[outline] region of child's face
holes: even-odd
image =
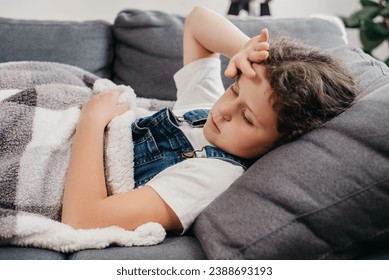
[[[279,136],[277,129],[277,123],[276,114],[273,108],[270,97],[272,92],[270,85],[265,75],[265,67],[258,64],[252,64],[257,74],[252,80],[241,74],[236,82],[231,86],[213,106],[204,127],[204,135],[211,144],[225,151],[237,156],[248,159],[257,157],[268,151],[272,144],[276,141]]]

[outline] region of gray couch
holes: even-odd
[[[0,241],[0,259],[241,259],[389,259],[389,153],[389,69],[357,48],[346,45],[340,28],[332,22],[316,18],[292,19],[230,18],[234,23],[250,36],[256,35],[261,28],[268,27],[271,34],[287,34],[311,44],[332,50],[352,68],[359,86],[360,97],[356,104],[338,117],[294,142],[277,149],[258,160],[252,167],[202,213],[189,233],[183,236],[169,235],[162,244],[149,247],[111,247],[100,250],[87,250],[66,254],[48,250],[10,246]],[[130,84],[142,97],[175,100],[175,88],[172,76],[181,66],[183,17],[157,12],[149,12],[137,10],[126,10],[119,13],[113,25],[102,21],[71,22],[35,21],[0,19],[0,62],[30,60],[61,62],[77,66],[120,84]],[[223,58],[223,67],[228,62]],[[225,79],[226,86],[231,82]]]

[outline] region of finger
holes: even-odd
[[[111,102],[116,103],[119,97],[119,92],[117,91],[104,91],[106,92],[101,92],[97,95],[95,97],[96,100],[100,99],[101,100],[105,100],[102,102]]]
[[[120,97],[118,96],[120,96],[120,92],[115,90],[116,91],[112,91],[108,92],[109,96],[110,94],[113,99]]]
[[[107,96],[111,95],[116,96],[114,95],[119,95],[119,92],[114,90],[110,91],[103,91],[97,94],[97,95],[102,96]]]
[[[130,104],[126,102],[126,103],[118,104],[115,106],[114,113],[115,111],[114,115],[117,116],[121,115],[130,110]]]
[[[269,47],[269,43],[265,42],[259,42],[261,43],[257,43],[254,45],[254,49],[255,51],[259,51],[268,50],[270,46]]]
[[[249,53],[249,58],[248,56],[249,61],[254,62],[259,62],[263,61],[267,59],[269,55],[269,52],[267,51],[255,51],[257,52],[253,52]]]
[[[252,67],[251,63],[248,61],[246,61],[241,64],[239,68],[244,75],[249,78],[254,78],[256,74],[256,73]]]
[[[120,111],[124,113],[125,112],[129,110],[130,108],[130,104],[127,102],[120,104],[117,105]]]
[[[230,61],[224,73],[226,77],[231,78],[232,78],[236,77],[238,73],[238,69],[234,62]]]
[[[127,102],[122,102],[124,101],[120,99],[122,98],[120,98],[122,93],[116,90],[112,91],[111,91],[106,94],[108,94],[110,99],[113,103],[117,105],[122,104],[129,103]]]
[[[269,36],[269,32],[267,28],[265,28],[260,31],[259,40],[261,42],[268,42]]]

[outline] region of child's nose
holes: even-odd
[[[220,114],[226,122],[227,121],[231,121],[232,118],[234,113],[234,108],[233,104],[224,103],[223,106],[220,107]]]

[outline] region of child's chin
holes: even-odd
[[[213,140],[215,135],[214,134],[212,131],[212,130],[207,123],[206,123],[203,128],[203,134],[206,140],[212,145],[214,145],[213,142],[214,142]]]

